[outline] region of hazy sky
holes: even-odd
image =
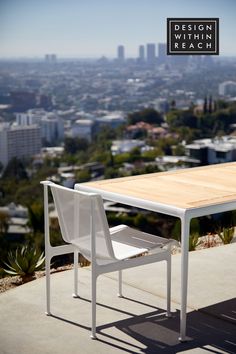
[[[0,0],[0,58],[13,57],[42,57],[47,53],[55,53],[60,57],[100,57],[104,55],[110,57],[116,56],[116,49],[119,44],[125,45],[126,56],[137,56],[137,49],[139,44],[166,42],[166,17],[220,17],[220,55],[236,55],[236,0]]]

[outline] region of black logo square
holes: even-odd
[[[219,18],[167,18],[167,55],[178,55],[182,54],[189,55],[219,55]]]

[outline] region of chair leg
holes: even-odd
[[[97,339],[96,334],[96,297],[97,277],[95,273],[92,269],[92,303],[92,320],[91,335],[91,339]]]
[[[50,287],[50,267],[51,259],[50,257],[46,257],[46,289],[46,315],[50,316],[51,315],[50,304],[50,298],[51,294]]]
[[[74,298],[78,298],[79,297],[78,292],[78,250],[75,250],[74,253],[74,291],[73,296]]]
[[[118,287],[119,285],[118,293],[118,297],[123,297],[122,290],[122,270],[119,270],[118,273]]]
[[[171,317],[171,254],[170,254],[167,260],[167,310],[166,315],[167,317]]]

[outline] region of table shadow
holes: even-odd
[[[180,311],[173,312],[171,319],[166,317],[163,309],[158,309],[143,315],[133,317],[103,326],[98,327],[99,340],[108,339],[115,339],[119,344],[119,337],[114,338],[106,333],[106,329],[110,327],[114,327],[140,343],[140,353],[177,353],[187,350],[200,349],[214,353],[220,353],[222,352],[236,354],[236,299],[230,299],[230,300],[203,308],[199,310],[188,313],[187,318],[187,342],[179,342]],[[130,346],[129,351],[123,348],[124,352],[136,353],[135,346],[132,351],[132,342],[129,342]],[[123,346],[121,341],[119,346]],[[129,301],[136,301],[131,299]]]

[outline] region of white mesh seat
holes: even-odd
[[[78,252],[80,253],[91,262],[92,288],[92,338],[96,338],[96,281],[98,276],[102,274],[115,271],[119,271],[119,295],[122,296],[122,269],[125,269],[141,265],[164,260],[167,262],[167,315],[170,315],[171,262],[171,256],[170,247],[175,241],[156,236],[143,232],[134,229],[125,225],[119,225],[109,229],[101,195],[90,193],[86,193],[59,186],[51,182],[41,182],[44,186],[45,233],[46,273],[47,295],[47,314],[50,314],[50,266],[51,258],[56,255],[74,252],[75,273],[74,286],[74,295],[78,297],[78,275],[77,271],[78,261]],[[58,215],[58,218],[62,236],[64,240],[68,245],[56,247],[50,245],[48,210],[48,187],[50,187]]]
[[[174,243],[175,241],[152,235],[132,228],[125,225],[121,225],[110,228],[110,232],[114,253],[116,258],[121,260],[145,253],[145,254],[150,253],[148,254],[160,252],[164,247],[168,247]]]

